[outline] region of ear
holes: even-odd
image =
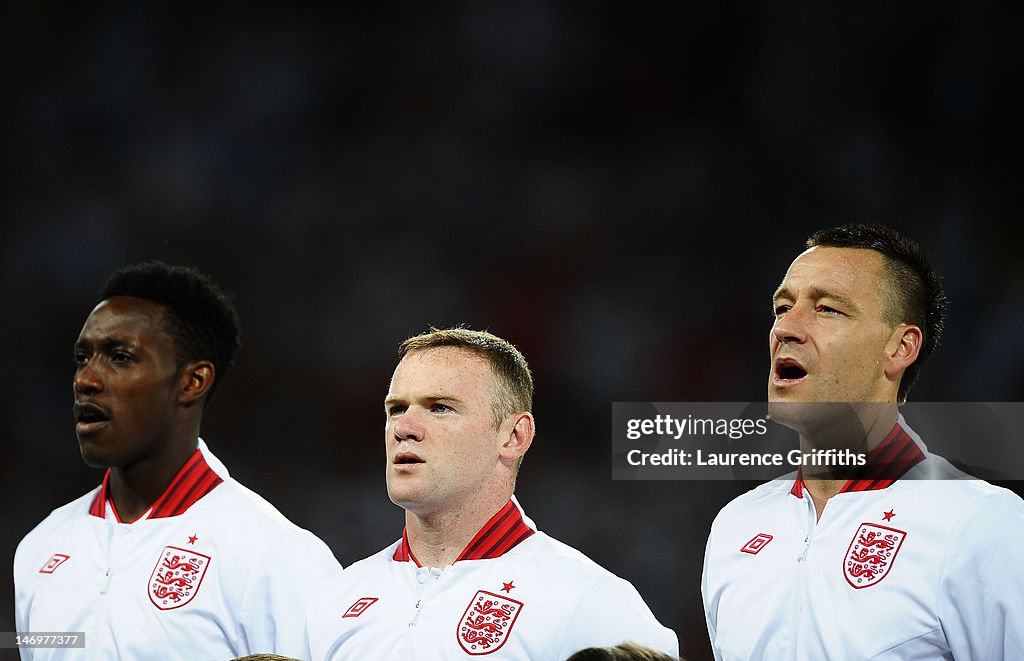
[[[907,368],[916,361],[920,353],[923,336],[921,329],[917,325],[900,324],[894,329],[886,346],[887,361],[884,370],[887,378],[897,382]]]
[[[517,463],[519,458],[524,455],[532,443],[535,432],[533,415],[527,412],[515,414],[506,420],[499,429],[503,432],[500,437],[502,442],[499,448],[499,455],[502,460],[511,463]]]
[[[187,406],[191,405],[202,400],[209,392],[213,385],[215,378],[215,367],[210,361],[202,360],[189,363],[183,369],[181,379],[181,386],[178,396],[178,403]]]

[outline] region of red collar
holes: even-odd
[[[180,515],[223,481],[208,465],[198,447],[194,453],[177,473],[161,496],[152,504],[149,518],[164,518]],[[110,469],[107,469],[100,489],[94,498],[89,509],[89,514],[102,518],[106,515],[106,505],[109,495],[109,485]]]
[[[518,508],[511,500],[482,527],[461,553],[455,561],[498,558],[536,532],[525,523]],[[412,553],[406,529],[403,533],[402,539],[393,556],[393,560],[401,562],[414,561],[417,567],[422,566]]]
[[[889,487],[904,475],[913,467],[925,459],[924,453],[904,429],[897,423],[884,440],[867,455],[865,466],[861,469],[857,477],[846,482],[838,493],[877,490]],[[797,477],[790,492],[794,497],[803,498],[803,488],[802,469],[798,469]]]

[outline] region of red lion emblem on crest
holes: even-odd
[[[465,652],[471,655],[483,655],[495,652],[506,642],[510,631],[523,607],[522,602],[479,589],[471,600],[461,619],[456,632],[459,644]]]
[[[199,553],[167,545],[163,550],[150,578],[148,591],[152,603],[161,610],[171,610],[185,605],[193,599],[210,564],[212,558]]]
[[[907,535],[906,532],[873,523],[862,523],[853,538],[843,561],[844,574],[849,584],[856,589],[869,587],[881,581],[890,571],[900,548]]]

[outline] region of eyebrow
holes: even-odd
[[[824,298],[831,299],[843,305],[858,310],[861,308],[853,300],[839,293],[819,287],[813,286],[808,288],[807,293],[812,299],[817,300]],[[787,298],[795,301],[796,297],[785,287],[781,285],[775,292],[772,299],[773,304],[777,302],[779,298]]]
[[[416,398],[419,401],[425,401],[432,402],[445,401],[462,404],[462,400],[452,395],[442,393]],[[395,404],[403,404],[408,402],[407,398],[396,396],[387,396],[384,401],[385,408]]]
[[[98,346],[100,350],[108,350],[119,347],[134,347],[135,343],[119,337],[104,337],[94,340],[87,338],[79,338],[74,345],[75,350],[90,348],[94,346]]]

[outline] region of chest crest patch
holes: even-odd
[[[855,534],[843,559],[843,569],[846,580],[855,589],[870,587],[878,583],[886,577],[890,571],[907,533],[903,531],[873,523],[862,523]]]
[[[148,588],[149,596],[153,604],[161,610],[169,610],[181,607],[189,603],[196,595],[212,559],[206,555],[172,546],[168,546],[163,549],[150,578]]]
[[[456,634],[459,644],[466,653],[472,655],[484,655],[492,653],[501,648],[507,640],[510,632],[524,605],[521,601],[479,589],[471,600],[459,622]]]

